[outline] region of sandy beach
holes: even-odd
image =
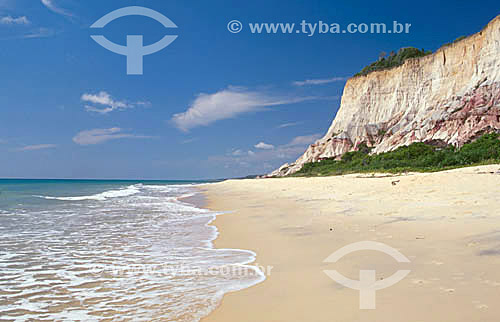
[[[500,203],[500,165],[493,165],[454,170],[438,173],[410,174],[399,176],[356,174],[336,177],[247,180],[231,180],[203,187],[209,209],[227,212],[213,221],[221,233],[214,245],[219,248],[238,248],[256,251],[258,265],[274,267],[264,283],[241,291],[227,294],[216,311],[202,322],[263,322],[267,321],[348,322],[360,321],[371,322],[473,321],[496,322],[500,319],[500,217],[498,210]],[[377,281],[389,277],[399,270],[411,270],[410,274],[393,286],[376,292],[376,310],[359,310],[359,292],[341,285],[326,275],[323,270],[336,270],[350,279],[358,280],[361,269],[375,269]],[[399,263],[386,254],[373,251],[358,251],[345,256],[335,263],[324,263],[326,258],[341,247],[360,241],[376,241],[397,249],[409,259],[411,263]]]

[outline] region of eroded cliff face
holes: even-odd
[[[270,175],[276,176],[287,175],[298,171],[304,163],[320,161],[325,158],[338,158],[346,152],[355,150],[361,142],[373,147],[373,153],[385,152],[415,142],[430,142],[436,144],[450,144],[461,146],[486,132],[500,131],[500,16],[498,16],[480,32],[460,41],[443,47],[433,54],[425,57],[407,60],[403,65],[389,70],[373,72],[365,76],[360,76],[349,79],[345,86],[339,111],[326,135],[310,146],[302,156],[294,163],[284,165]]]

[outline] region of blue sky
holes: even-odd
[[[499,13],[498,1],[430,1],[407,2],[395,1],[152,1],[0,0],[0,177],[57,178],[104,178],[179,179],[231,177],[268,172],[285,162],[294,161],[310,143],[326,132],[339,106],[345,79],[376,59],[381,51],[387,52],[408,46],[434,50],[460,36],[477,32]],[[164,50],[144,58],[144,75],[126,75],[126,58],[108,51],[89,38],[96,31],[89,28],[96,20],[113,10],[132,5],[145,6],[164,14],[177,25],[178,29],[167,29],[151,18],[135,16],[120,18],[98,31],[114,42],[125,44],[126,35],[143,35],[145,44],[155,43],[166,34],[178,35],[177,39]],[[303,20],[313,23],[320,21],[340,24],[382,22],[392,25],[393,20],[412,24],[410,34],[317,34],[310,37],[304,34],[252,34],[246,24],[256,22],[286,22],[299,24]],[[227,31],[227,24],[234,18],[244,23],[242,32],[234,34]]]

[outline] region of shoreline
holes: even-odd
[[[337,321],[395,322],[404,321],[497,321],[500,311],[495,306],[495,298],[500,297],[500,272],[495,269],[500,263],[500,216],[497,216],[500,175],[490,173],[499,170],[499,164],[429,173],[416,173],[398,177],[394,186],[395,177],[365,177],[357,175],[348,175],[336,177],[236,180],[206,185],[200,188],[207,201],[205,207],[214,211],[232,211],[212,221],[219,231],[218,238],[212,242],[215,248],[233,248],[250,250],[257,254],[256,261],[251,265],[273,266],[272,274],[259,284],[237,292],[226,293],[218,308],[201,322],[266,321],[331,321],[334,316]],[[375,267],[378,280],[390,276],[400,269],[408,269],[412,272],[398,284],[376,292],[377,310],[359,310],[359,292],[342,286],[328,277],[322,270],[334,268],[352,280],[359,280],[359,271],[364,266]],[[387,255],[364,251],[351,254],[333,264],[323,262],[331,253],[348,244],[366,240],[382,242],[398,250],[410,259],[410,264],[399,264]]]

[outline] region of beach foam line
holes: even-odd
[[[111,190],[107,191],[97,194],[85,196],[56,197],[52,196],[33,196],[36,197],[41,198],[49,200],[74,201],[94,200],[97,201],[104,201],[111,198],[125,197],[129,196],[134,195],[140,192],[137,185],[131,185],[126,188],[117,190]]]
[[[172,232],[189,232],[193,230],[200,231],[200,235],[193,235],[194,240],[181,238],[173,252],[164,250],[168,243],[158,244],[157,229],[145,229],[153,248],[146,254],[133,248],[144,242],[138,238],[125,253],[118,248],[111,252],[104,248],[94,248],[90,251],[78,248],[70,254],[48,245],[38,251],[59,259],[55,265],[27,270],[21,269],[11,272],[23,278],[17,282],[30,288],[21,294],[34,302],[27,302],[17,299],[16,294],[8,297],[18,301],[12,306],[3,306],[0,311],[11,310],[21,307],[31,308],[19,320],[25,320],[37,317],[38,312],[44,312],[46,300],[37,301],[37,295],[31,292],[37,290],[50,292],[50,286],[54,283],[60,283],[71,295],[84,299],[97,301],[91,307],[96,310],[104,309],[110,302],[98,299],[104,295],[99,287],[106,281],[95,279],[103,272],[117,276],[124,281],[132,281],[139,277],[147,284],[141,285],[137,294],[129,295],[123,292],[123,288],[119,286],[106,290],[105,295],[111,297],[118,297],[128,303],[116,307],[116,314],[127,316],[127,310],[133,310],[136,319],[143,318],[147,320],[164,309],[146,309],[149,305],[156,304],[171,308],[166,318],[177,318],[189,310],[189,322],[198,322],[216,309],[225,294],[245,289],[266,280],[266,274],[260,267],[252,265],[256,259],[256,254],[252,251],[240,249],[214,249],[213,241],[218,235],[217,227],[210,224],[216,217],[227,212],[215,212],[183,199],[200,193],[194,184],[186,185],[151,185],[137,184],[128,186],[117,187],[100,193],[81,196],[69,196],[45,195],[36,197],[49,200],[59,200],[68,202],[68,204],[61,202],[61,207],[70,207],[56,211],[52,209],[39,211],[35,214],[52,214],[46,218],[56,221],[60,218],[79,217],[79,211],[75,215],[71,202],[94,201],[81,206],[88,207],[91,215],[98,217],[98,213],[116,213],[121,210],[125,213],[131,212],[143,215],[136,217],[138,221],[130,222],[126,216],[122,218],[123,224],[108,231],[110,225],[104,218],[100,225],[104,228],[100,233],[90,228],[89,235],[103,237],[119,231],[130,231],[129,227],[142,223],[145,217],[158,218],[169,217],[162,222],[166,227],[178,227]],[[193,281],[187,280],[182,284],[186,291],[186,302],[154,302],[170,292],[178,295],[179,289],[168,278],[182,279],[182,271],[190,274],[198,270],[205,272],[216,271],[215,276],[203,277]],[[88,309],[75,307],[67,311],[51,312],[50,317],[56,320],[92,320]],[[8,255],[0,258],[7,263],[25,265],[24,259]],[[49,230],[38,233],[38,237],[47,240],[58,237],[58,231]],[[150,265],[139,260],[148,254],[154,259]],[[207,291],[195,284],[207,282]],[[159,275],[171,272],[178,272],[179,276]],[[124,257],[131,261],[125,263],[115,259]],[[56,297],[53,293],[50,299],[56,305]],[[199,302],[199,306],[193,311],[194,302]],[[103,258],[111,264],[102,264]],[[245,272],[243,276],[235,275],[239,272]],[[19,232],[11,238],[18,238]],[[207,252],[198,252],[199,248]],[[98,285],[91,284],[99,280]],[[201,225],[209,229],[201,229]],[[51,275],[43,278],[44,274]]]

